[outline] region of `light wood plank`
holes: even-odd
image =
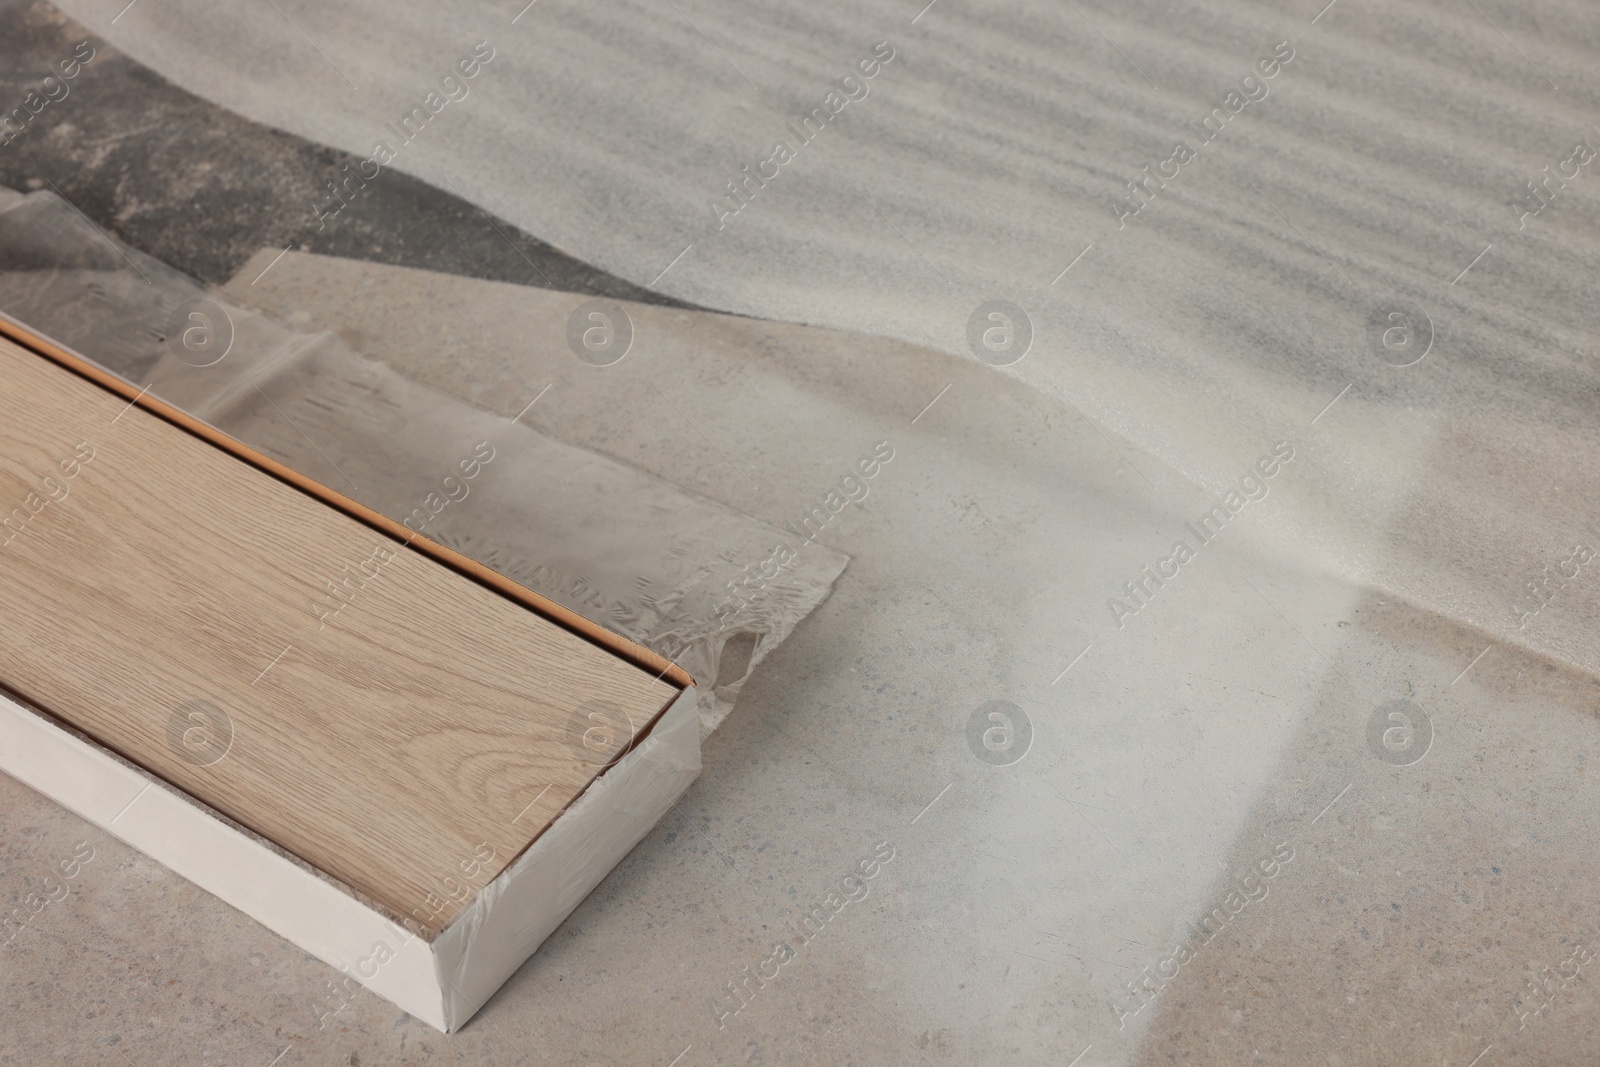
[[[680,690],[390,537],[7,340],[0,339],[0,682],[345,883],[433,935],[588,785],[609,753],[606,734],[649,724]]]

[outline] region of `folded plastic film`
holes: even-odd
[[[192,280],[106,236],[52,193],[19,194],[0,188],[0,310],[287,465],[684,666],[702,688],[701,731],[706,734],[724,719],[748,673],[825,597],[848,557],[815,543],[806,544],[777,574],[750,582],[749,572],[794,538],[757,520],[605,456],[568,444],[424,386],[351,351],[330,332],[299,332],[222,300]]]

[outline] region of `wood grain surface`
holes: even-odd
[[[0,338],[0,645],[0,683],[366,895],[432,937],[570,803],[632,736],[649,724],[681,690],[417,551],[9,341]]]

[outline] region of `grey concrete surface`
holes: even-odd
[[[296,329],[332,329],[353,349],[507,419],[548,383],[532,424],[775,524],[813,505],[876,440],[892,441],[896,457],[822,538],[853,558],[835,593],[751,676],[688,796],[459,1036],[442,1038],[364,992],[319,1031],[326,968],[11,783],[5,789],[0,886],[17,903],[84,839],[97,857],[0,952],[0,1062],[432,1063],[996,1063],[1587,1064],[1600,1053],[1587,960],[1595,942],[1595,790],[1587,774],[1600,729],[1595,571],[1548,581],[1577,543],[1595,549],[1594,195],[1585,169],[1522,221],[1509,205],[1583,138],[1595,147],[1594,10],[1573,4],[1248,4],[817,6],[792,10],[631,3],[242,9],[85,2],[64,5],[96,32],[213,104],[354,153],[479,38],[498,49],[469,98],[450,105],[398,165],[637,285],[770,321],[629,304],[635,348],[610,368],[575,360],[565,330],[581,296],[289,252],[264,239],[225,291]],[[704,202],[879,39],[896,42],[896,60],[720,232]],[[1111,205],[1278,40],[1292,40],[1296,58],[1121,229]],[[736,1014],[727,987],[879,841],[897,849],[865,901],[851,905]],[[1296,458],[1128,618],[1107,606],[1280,440]],[[1032,350],[1011,368],[983,366],[966,344],[968,317],[987,298],[1020,304],[1034,329]],[[980,742],[989,700],[1013,700],[1032,728],[1024,758],[1000,767]],[[1374,314],[1420,304],[1433,342],[1412,366],[1368,334]]]
[[[1512,1012],[1543,967],[1561,965],[1593,926],[1584,913],[1587,853],[1574,847],[1596,814],[1582,783],[1598,694],[1589,675],[1308,564],[1295,532],[1315,510],[1351,431],[1321,420],[1258,500],[1120,629],[1105,610],[1106,586],[1139,568],[1214,497],[1052,398],[977,365],[887,340],[632,305],[636,349],[613,367],[593,368],[546,341],[583,298],[291,253],[263,278],[251,263],[222,294],[302,329],[329,324],[349,346],[509,419],[531,385],[551,391],[526,417],[544,433],[600,450],[775,523],[826,491],[854,454],[885,438],[897,455],[823,538],[853,558],[839,589],[751,677],[733,717],[708,742],[706,775],[688,797],[460,1036],[425,1035],[377,999],[359,993],[330,1034],[304,1009],[239,995],[263,1016],[211,1035],[226,1063],[284,1051],[284,1062],[424,1062],[433,1055],[494,1062],[845,1062],[1203,1062],[1413,1063],[1426,1053],[1464,1064],[1487,1046],[1534,1063],[1589,1040],[1573,990],[1527,1025]],[[898,850],[878,885],[737,1014],[727,989],[859,856],[884,839]],[[1140,1011],[1136,986],[1279,844],[1295,855]],[[1418,763],[1396,767],[1372,748],[1368,723],[1378,706],[1404,697],[1430,714],[1433,735]],[[972,714],[992,698],[1017,701],[1034,732],[1024,759],[989,766],[969,743]],[[178,885],[207,916],[185,936],[215,947],[206,966],[240,973],[225,947],[240,917]],[[180,1038],[152,1027],[114,1026],[136,1063],[181,1056]],[[94,971],[30,952],[21,973],[96,989]],[[19,1025],[24,1054],[59,1040],[60,1014]],[[211,982],[209,971],[158,1003],[183,1004]],[[1587,604],[1576,587],[1559,607],[1568,621]],[[1566,786],[1557,805],[1537,801],[1545,781]],[[324,460],[308,445],[298,461],[308,471]],[[657,389],[690,398],[689,416]]]

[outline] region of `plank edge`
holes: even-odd
[[[225,433],[134,386],[69,349],[46,338],[0,310],[0,335],[30,352],[119,397],[287,485],[406,546],[416,548],[423,555],[637,667],[683,690],[696,685],[689,673],[674,662],[595,623],[458,552],[413,531],[325,485],[267,457]]]

